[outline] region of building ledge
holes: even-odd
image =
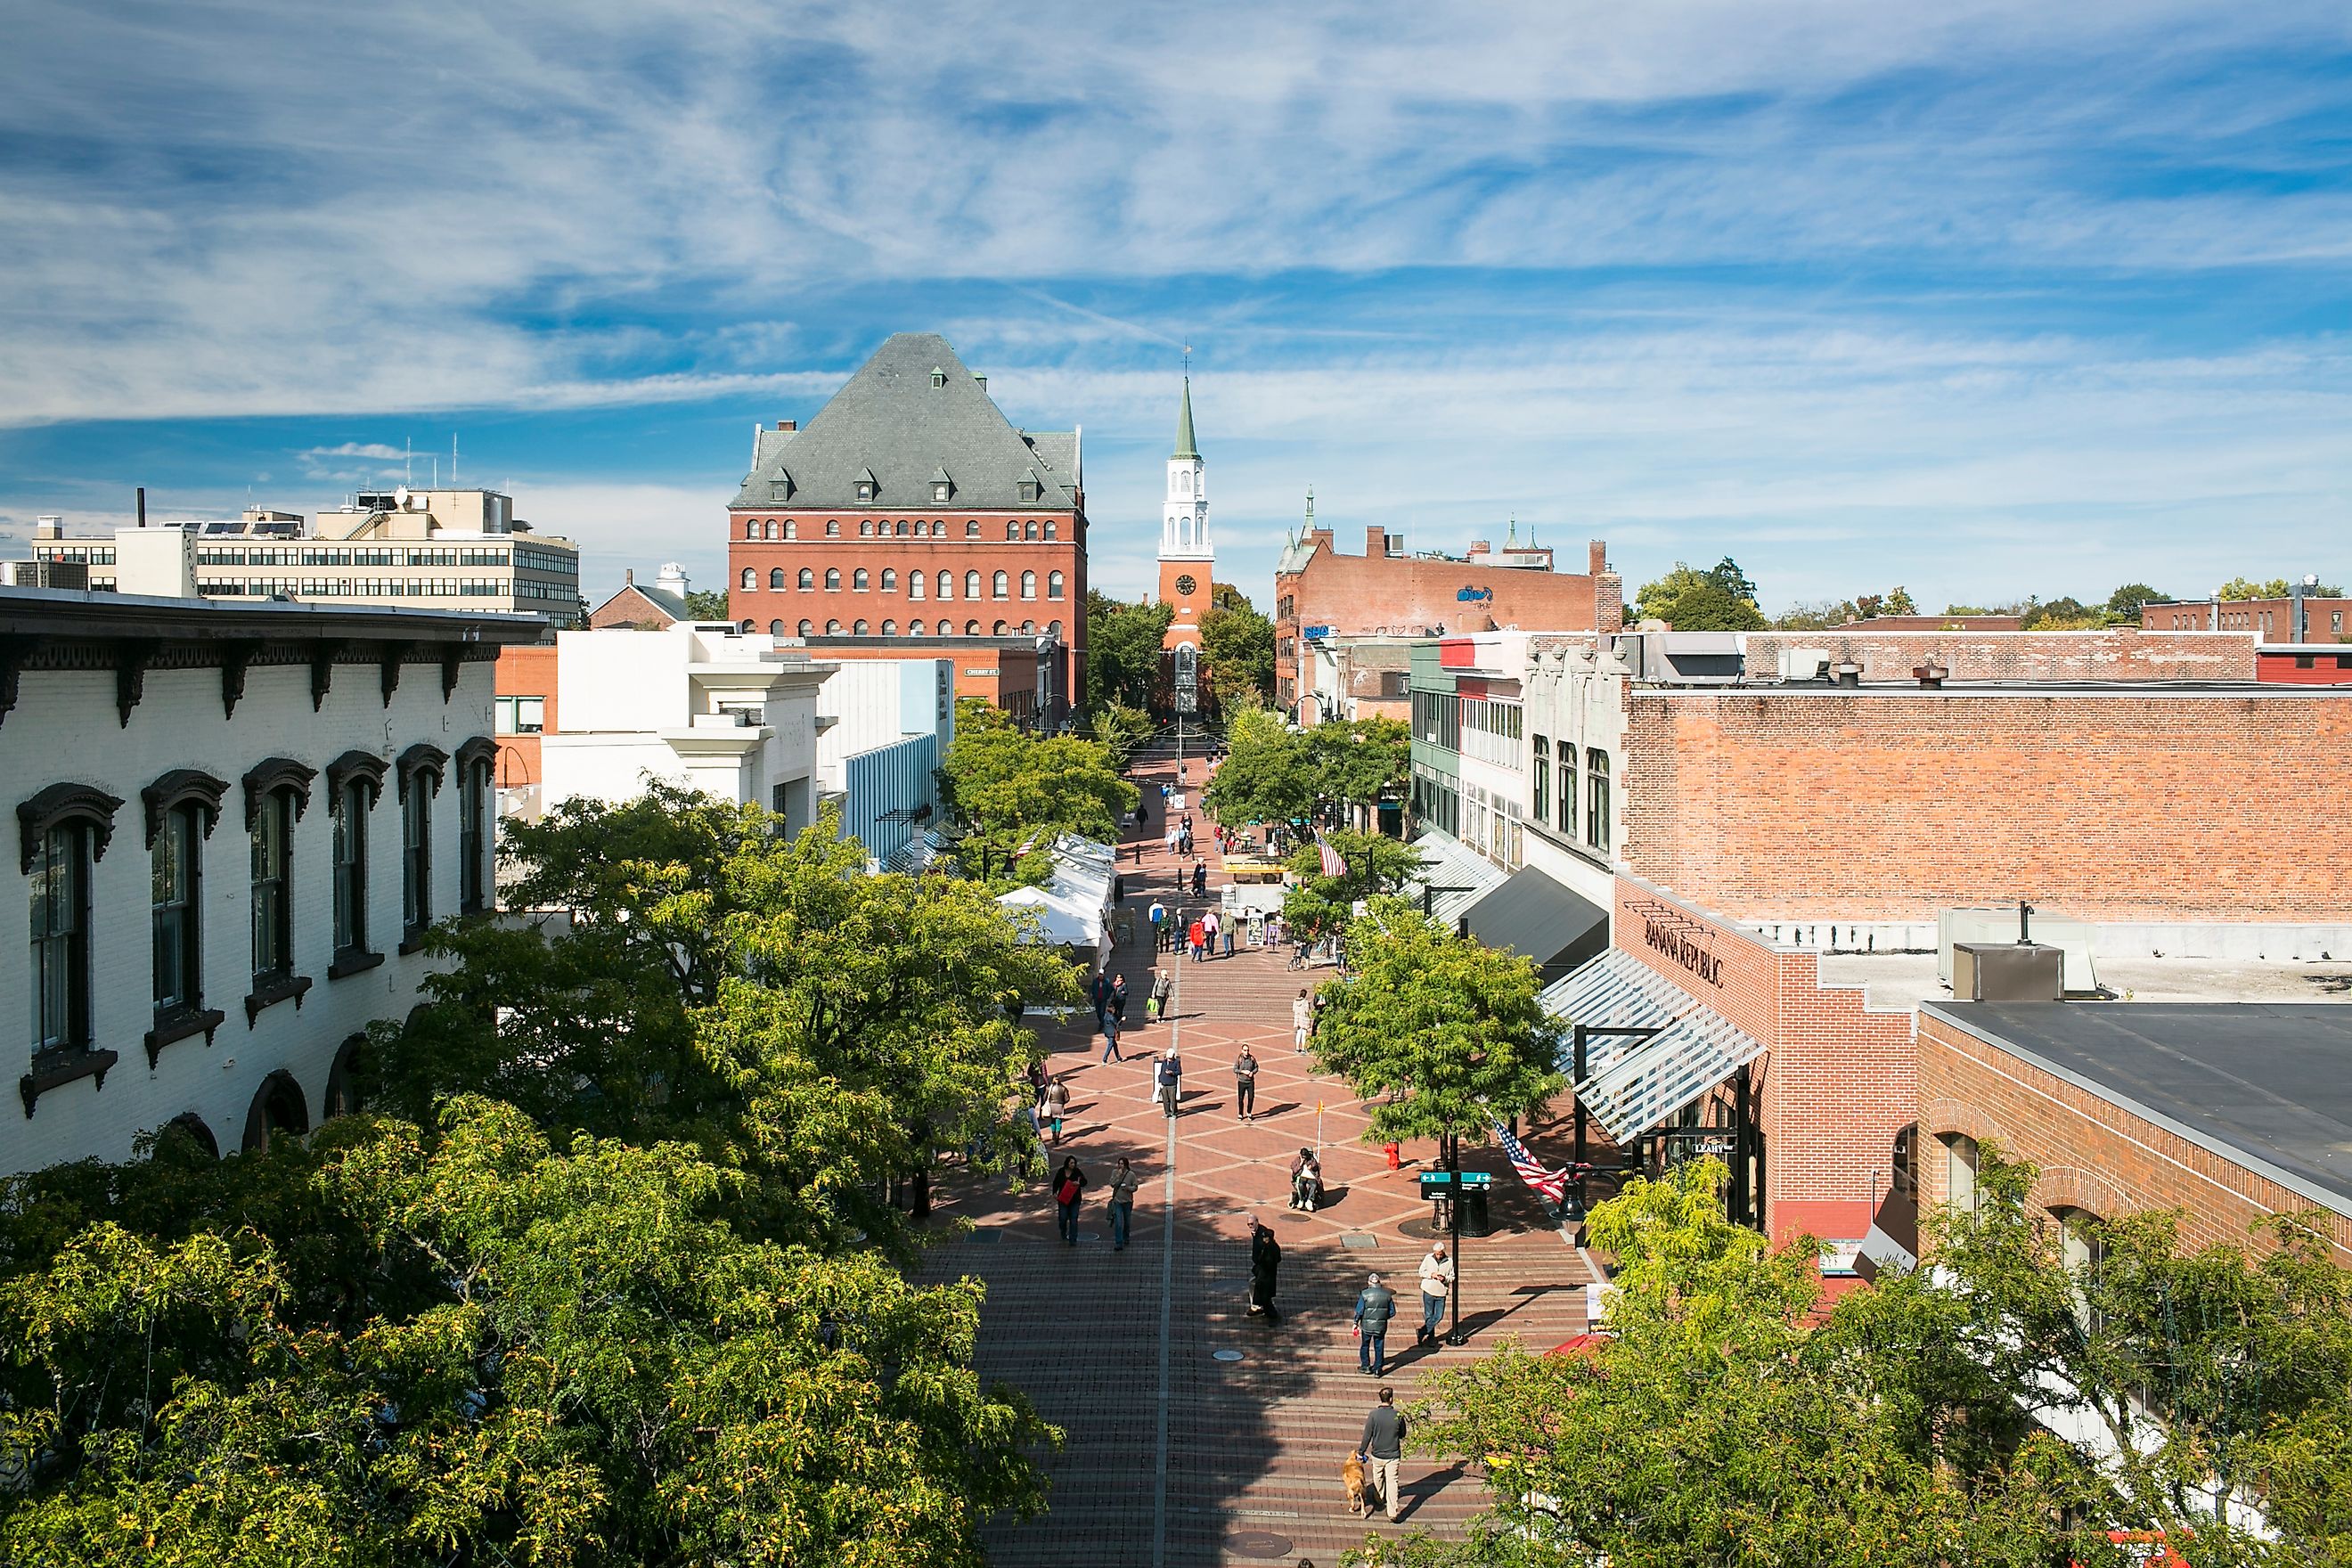
[[[383,953],[356,949],[342,949],[336,953],[327,971],[328,978],[333,981],[367,972],[380,966],[384,961]]]
[[[268,1007],[289,998],[294,1001],[299,1011],[303,998],[314,982],[308,976],[279,973],[255,976],[253,990],[245,998],[245,1008],[249,1028],[254,1026],[260,1013]]]
[[[176,1007],[157,1014],[152,1026],[142,1038],[152,1071],[156,1067],[163,1047],[198,1034],[204,1035],[207,1047],[212,1045],[214,1034],[226,1018],[225,1013],[218,1009]]]
[[[20,1078],[19,1089],[27,1120],[32,1116],[39,1095],[85,1078],[94,1079],[94,1090],[102,1090],[103,1079],[119,1060],[118,1052],[108,1050],[58,1050],[35,1057],[28,1071]]]

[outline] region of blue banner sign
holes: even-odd
[[[1458,590],[1457,598],[1458,602],[1490,601],[1494,594],[1491,588],[1484,587],[1465,587]]]

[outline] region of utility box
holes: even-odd
[[[1953,947],[1952,994],[1955,1000],[1987,1002],[2057,1002],[2064,999],[2063,954],[2058,947],[2038,943],[1956,942]]]

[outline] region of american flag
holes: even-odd
[[[1549,1171],[1537,1162],[1520,1140],[1498,1121],[1494,1126],[1500,1143],[1516,1172],[1528,1185],[1551,1203],[1560,1203],[1569,1175],[1567,1171]]]
[[[1318,831],[1317,837],[1321,874],[1328,879],[1343,879],[1347,873],[1347,864],[1344,858]]]

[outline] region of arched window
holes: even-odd
[[[1066,588],[1065,574],[1059,571],[1049,572],[1047,582],[1047,597],[1052,600],[1060,600],[1065,597]]]
[[[1002,637],[1007,634],[1007,623],[1000,619],[993,623],[992,636]]]
[[[2096,1332],[2104,1324],[2088,1299],[2105,1263],[2105,1243],[2100,1215],[2074,1206],[2053,1209],[2053,1218],[2060,1225],[2059,1259],[2069,1279],[2076,1317],[2086,1332]]]
[[[874,530],[873,522],[869,520],[862,520],[859,524],[859,533],[861,537],[868,537],[872,536]]]
[[[842,623],[836,619],[830,619],[826,624],[826,635],[831,636],[842,635]]]
[[[886,593],[896,592],[898,585],[896,570],[887,568],[881,573],[880,590]]]
[[[1002,569],[993,573],[992,583],[992,593],[994,598],[1001,600],[1009,597],[1010,583],[1009,574]]]
[[[893,531],[895,536],[903,537],[907,535],[908,531],[907,522],[903,520],[895,523]],[[916,525],[919,528],[919,524]]]
[[[1034,541],[1038,536],[1038,525],[1035,521],[1032,520],[1024,522],[1023,531],[1024,539]]]
[[[981,531],[981,525],[977,520],[968,520],[965,531],[967,538],[978,538]]]
[[[908,595],[911,600],[920,600],[926,597],[927,577],[924,572],[919,569],[909,572],[908,578]]]
[[[782,537],[788,541],[796,539],[796,522],[793,520],[785,520],[782,526],[783,531]]]
[[[824,587],[829,592],[839,592],[841,587],[841,574],[837,568],[827,568],[824,577]]]
[[[763,533],[766,540],[772,541],[777,539],[777,522],[773,520],[767,520],[763,526]]]
[[[814,584],[814,574],[812,569],[801,568],[797,574],[797,587],[803,591],[812,591]]]
[[[981,623],[975,619],[967,621],[964,630],[964,635],[973,637],[981,636]]]
[[[1890,1194],[1916,1200],[1917,1194],[1917,1124],[1912,1123],[1899,1131],[1892,1143],[1890,1164]]]
[[[1047,520],[1043,526],[1043,538],[1046,541],[1051,542],[1057,539],[1057,522],[1052,520]]]
[[[740,588],[744,591],[754,591],[757,586],[757,573],[755,568],[746,567],[740,573]]]
[[[868,624],[865,619],[861,618],[855,621],[853,627],[853,635],[863,637],[868,635]]]
[[[1021,596],[1025,600],[1034,600],[1036,596],[1037,579],[1034,571],[1024,571],[1021,577]]]
[[[772,637],[781,637],[785,635],[784,623],[781,618],[772,620],[769,625],[769,634]]]
[[[299,1136],[309,1131],[310,1123],[306,1099],[297,1080],[286,1069],[278,1069],[265,1079],[249,1107],[242,1146],[246,1153],[265,1150],[272,1138],[280,1133]]]
[[[743,633],[748,635],[754,630],[754,622],[747,618],[740,623],[740,630]]]
[[[925,623],[919,619],[909,623],[908,635],[913,637],[921,637],[925,632]]]
[[[1058,639],[1064,633],[1064,623],[1057,618],[1049,622],[1047,627],[1047,633]]]
[[[838,520],[828,520],[825,524],[825,536],[829,538],[840,537],[840,525]]]
[[[750,540],[758,540],[761,536],[761,526],[758,520],[749,520],[746,523],[746,531],[745,539]]]
[[[865,592],[868,590],[870,582],[868,571],[864,568],[857,568],[853,571],[852,584],[853,591]]]
[[[814,623],[807,619],[802,619],[798,625],[798,636],[804,639],[814,634]]]
[[[929,533],[931,537],[942,537],[945,532],[945,525],[943,521],[933,521],[929,526]]]
[[[881,635],[886,637],[897,636],[897,626],[895,620],[886,619],[881,623]]]
[[[981,574],[977,570],[966,571],[963,586],[964,597],[969,600],[976,600],[982,596]]]
[[[1036,626],[1033,620],[1024,620],[1021,625],[1021,630],[1024,635],[1034,635]]]
[[[1017,521],[1008,521],[1005,525],[1006,532],[1006,540],[1011,541],[1017,541],[1020,537],[1020,529]]]
[[[783,591],[786,586],[786,574],[784,569],[778,567],[770,570],[768,585],[771,591]]]
[[[936,596],[942,601],[953,600],[954,596],[954,581],[953,573],[947,571],[941,571],[937,574],[936,584]]]

